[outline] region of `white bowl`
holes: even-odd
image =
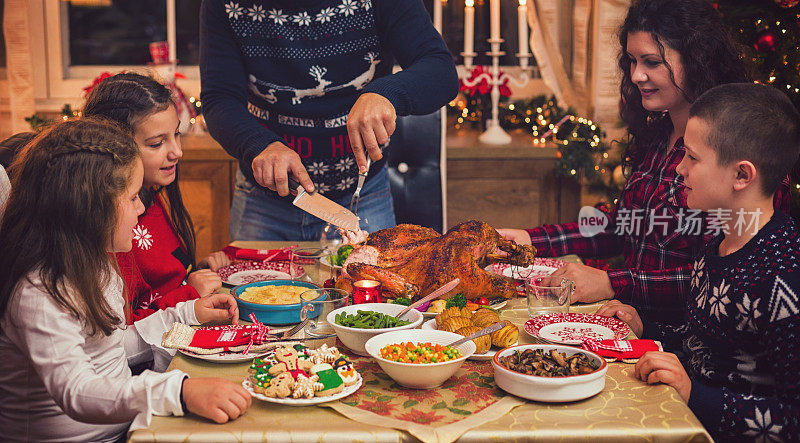
[[[365,349],[365,344],[370,338],[383,333],[393,331],[411,329],[417,328],[423,322],[423,315],[418,310],[414,309],[403,315],[402,320],[411,321],[411,323],[407,325],[390,328],[367,329],[348,327],[337,324],[335,320],[337,314],[344,313],[351,315],[357,315],[357,310],[372,311],[379,312],[388,315],[394,316],[400,313],[407,306],[395,304],[383,303],[365,303],[352,305],[340,308],[330,312],[327,316],[327,322],[332,326],[338,337],[345,346],[357,354],[364,356],[369,355]]]
[[[413,329],[383,333],[368,340],[365,346],[369,355],[376,359],[383,371],[399,384],[406,387],[420,389],[425,389],[437,387],[456,373],[466,359],[476,351],[476,345],[471,340],[456,347],[461,353],[461,357],[446,362],[421,364],[395,362],[381,357],[380,350],[387,345],[409,342],[416,343],[428,343],[446,345],[462,338],[461,335],[445,331]]]
[[[565,402],[581,400],[595,395],[602,391],[605,385],[605,377],[608,367],[606,361],[598,355],[592,352],[569,346],[533,344],[505,348],[496,353],[492,361],[496,383],[502,389],[514,395],[531,400],[546,402]],[[508,369],[500,363],[499,358],[510,355],[517,351],[523,351],[527,349],[541,349],[547,352],[552,349],[570,356],[579,352],[586,354],[589,359],[594,361],[600,365],[598,370],[588,374],[562,377],[546,377],[529,375]]]

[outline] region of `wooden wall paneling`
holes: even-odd
[[[228,226],[232,190],[231,188],[230,161],[183,161],[181,167],[180,186],[184,201],[194,224],[197,242],[197,259],[201,260],[210,253],[219,250],[229,243]]]

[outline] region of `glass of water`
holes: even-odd
[[[563,278],[558,286],[542,286],[538,284],[542,279],[526,279],[525,284],[528,312],[531,317],[553,313],[568,313],[572,295],[575,289],[574,282]]]

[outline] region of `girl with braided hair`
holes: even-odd
[[[152,415],[182,415],[188,411],[221,423],[237,417],[249,407],[251,397],[241,386],[226,380],[210,378],[189,379],[181,370],[162,373],[148,371],[133,377],[125,357],[159,346],[164,332],[175,322],[194,324],[238,318],[235,300],[227,293],[178,304],[127,326],[124,322],[130,311],[113,254],[131,250],[134,228],[143,209],[138,193],[144,176],[141,158],[134,140],[114,124],[87,119],[64,122],[47,130],[22,150],[12,166],[12,190],[0,228],[0,403],[0,441],[118,441],[127,430],[146,426]]]
[[[157,310],[172,306],[179,302],[210,295],[220,288],[222,283],[215,271],[231,263],[223,252],[215,252],[200,262],[195,264],[195,236],[192,222],[182,200],[178,182],[178,166],[182,155],[178,127],[180,123],[175,105],[167,88],[151,78],[133,73],[121,73],[103,80],[90,91],[83,109],[83,116],[97,116],[115,121],[131,134],[139,147],[144,165],[144,184],[139,195],[146,209],[135,229],[135,239],[132,251],[118,256],[124,278],[132,289],[133,319],[144,318]]]

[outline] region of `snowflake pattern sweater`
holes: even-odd
[[[251,166],[253,159],[272,142],[281,141],[299,154],[318,190],[334,198],[354,191],[357,170],[346,130],[347,115],[360,95],[368,92],[380,94],[391,102],[398,116],[431,113],[457,95],[458,81],[452,58],[420,0],[204,0],[201,9],[200,62],[203,110],[209,131],[227,152],[239,160],[242,172],[254,184]],[[403,70],[392,75],[395,58]],[[371,169],[378,171],[382,162]]]
[[[777,209],[769,222],[741,249],[726,256],[719,256],[718,248],[724,236],[718,236],[706,245],[694,262],[686,325],[676,327],[653,323],[645,324],[644,330],[647,337],[662,341],[666,351],[678,353],[692,381],[689,406],[712,435],[719,441],[749,439],[763,441],[793,441],[800,435],[800,235],[792,219]]]
[[[139,218],[139,223],[134,227],[133,249],[126,253],[117,253],[117,260],[127,288],[127,295],[132,308],[132,318],[128,322],[137,321],[150,315],[155,311],[175,306],[179,302],[197,299],[199,295],[195,288],[184,283],[191,267],[191,261],[178,236],[174,230],[159,198],[154,198],[153,203]]]

